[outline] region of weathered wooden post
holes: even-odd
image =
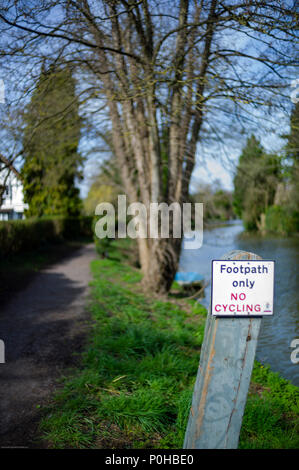
[[[264,261],[258,262],[261,258],[255,254],[242,251],[232,251],[223,257],[223,261],[214,261],[215,274],[217,269],[217,279],[212,280],[212,290],[216,285],[218,292],[212,292],[211,308],[206,321],[204,340],[198,372],[194,389],[192,403],[184,443],[184,449],[215,449],[220,448],[233,449],[238,447],[239,436],[254,360],[261,322],[261,316],[273,314],[273,281],[274,265],[273,261]],[[244,262],[240,263],[240,260],[249,260]],[[257,302],[256,296],[260,297]]]

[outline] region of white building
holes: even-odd
[[[23,219],[24,217],[24,210],[28,208],[28,204],[24,204],[23,191],[23,187],[22,183],[12,171],[7,177],[7,170],[2,170],[4,171],[0,171],[0,186],[5,186],[3,197],[2,205],[0,207],[0,220]]]

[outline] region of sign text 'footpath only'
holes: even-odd
[[[274,279],[274,261],[250,260],[212,260],[212,291],[211,314],[217,316],[256,316],[273,315]]]

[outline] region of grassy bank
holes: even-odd
[[[96,260],[92,263],[93,281],[90,307],[92,318],[90,337],[83,356],[81,369],[72,371],[65,380],[51,407],[45,411],[45,417],[41,424],[41,432],[50,447],[59,448],[71,447],[80,448],[181,448],[203,339],[206,310],[193,300],[183,301],[173,294],[167,300],[158,300],[144,295],[140,289],[140,272],[126,264],[127,251],[123,250],[124,242],[113,243],[111,259]],[[298,424],[299,406],[299,389],[257,363],[254,370],[241,433],[240,448],[299,448]]]

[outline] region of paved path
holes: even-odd
[[[37,428],[41,415],[39,406],[48,403],[53,392],[57,386],[56,381],[64,369],[76,364],[76,357],[72,354],[81,350],[88,325],[88,314],[85,308],[90,278],[90,261],[96,257],[93,245],[88,245],[79,249],[59,263],[41,271],[24,290],[20,292],[0,310],[0,339],[4,340],[6,349],[6,364],[0,364],[0,446],[16,446],[37,447],[41,445],[36,441]]]

